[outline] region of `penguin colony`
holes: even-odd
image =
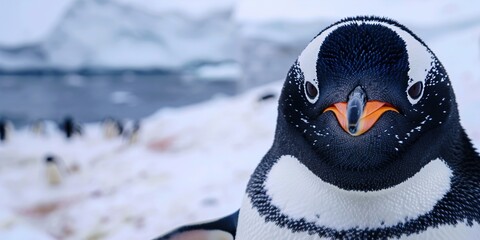
[[[105,139],[112,139],[118,137],[124,138],[129,144],[137,143],[141,125],[139,121],[128,122],[125,124],[121,121],[110,117],[103,120],[102,125],[102,131]],[[58,129],[66,139],[70,139],[76,136],[81,136],[83,133],[82,125],[75,121],[73,117],[67,116],[56,125]],[[0,142],[7,142],[11,136],[14,129],[13,124],[8,120],[1,118],[0,121]],[[49,130],[47,125],[47,121],[43,120],[38,120],[31,123],[28,129],[34,134],[38,136],[44,136],[49,134]]]
[[[73,137],[75,135],[81,135],[82,133],[82,129],[80,125],[76,123],[72,117],[68,116],[63,119],[63,120],[59,125],[59,127],[65,135],[66,138],[69,139]]]
[[[108,140],[118,137],[122,137],[129,146],[137,143],[140,130],[140,121],[134,121],[130,123],[125,127],[122,122],[113,118],[106,118],[103,122],[102,127],[103,133],[103,137]],[[49,154],[43,157],[43,161],[45,169],[45,177],[49,186],[57,186],[62,184],[63,179],[68,173],[68,169],[62,159],[52,154]],[[70,115],[61,120],[56,126],[66,140],[70,140],[75,136],[81,136],[83,132],[82,130],[82,126],[74,120]],[[0,143],[4,142],[7,144],[11,137],[12,133],[14,130],[12,123],[5,119],[1,118],[0,121]],[[47,124],[45,120],[39,120],[34,122],[29,126],[29,130],[34,134],[38,136],[44,136],[48,135]]]
[[[213,222],[178,228],[158,240],[213,239],[261,240],[272,239],[304,240],[325,239],[480,239],[480,159],[460,123],[455,96],[446,71],[434,54],[418,37],[405,27],[392,20],[374,17],[357,17],[342,20],[328,27],[317,35],[305,48],[288,72],[279,101],[277,125],[273,144],[253,173],[247,186],[245,198],[239,212]],[[214,235],[220,231],[225,235]]]

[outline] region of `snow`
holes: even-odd
[[[201,0],[158,1],[140,0],[114,0],[110,1],[94,0],[51,0],[39,2],[31,0],[8,1],[0,0],[0,70],[19,71],[32,68],[73,70],[84,69],[153,69],[184,70],[205,65],[235,62],[241,66],[242,72],[231,72],[235,79],[243,77],[246,86],[254,86],[283,77],[291,61],[313,36],[326,26],[347,16],[374,15],[390,17],[404,24],[426,40],[462,28],[478,25],[480,21],[480,2],[475,0],[456,1],[452,0],[415,0],[399,1],[372,0],[367,2],[342,0],[336,1],[325,1],[303,0],[299,1],[279,0]],[[278,59],[276,63],[272,64],[271,58]]]
[[[200,18],[204,17],[216,12],[229,11],[234,8],[235,0],[204,0],[200,1],[196,0],[187,0],[165,1],[137,0],[114,0],[114,1],[127,5],[133,6],[137,8],[141,9],[147,12],[151,12],[157,14],[162,14],[174,12],[177,12],[189,17]]]
[[[13,1],[9,0],[0,0],[0,14],[1,18],[0,25],[0,47],[16,47],[33,44],[38,42],[45,38],[62,19],[64,17],[64,13],[69,9],[75,0],[44,0],[40,1],[22,0],[17,0]]]
[[[40,17],[36,18],[23,16],[28,20],[11,18],[0,29],[0,42],[7,42],[6,46],[0,46],[0,69],[13,70],[20,70],[32,68],[45,69],[51,68],[73,70],[86,68],[97,69],[163,69],[176,70],[201,63],[215,63],[225,61],[231,61],[235,58],[234,43],[234,23],[230,19],[232,1],[208,0],[201,4],[193,0],[148,3],[144,1],[129,1],[125,0],[111,1],[89,0],[78,0],[56,12],[56,21],[47,21]],[[13,22],[25,22],[27,34],[21,35],[20,31],[10,25]],[[4,6],[14,12],[17,2],[3,2],[0,9]],[[34,38],[27,35],[36,31],[37,26],[43,31]],[[48,4],[40,8],[41,9],[48,8]]]
[[[45,239],[149,239],[184,223],[218,217],[236,210],[240,204],[246,183],[252,171],[272,142],[276,115],[276,100],[256,101],[262,94],[280,91],[280,84],[276,83],[234,98],[218,98],[202,104],[176,109],[165,109],[144,120],[138,143],[130,144],[121,139],[108,140],[103,137],[99,123],[85,126],[85,135],[67,141],[51,128],[46,136],[35,136],[26,129],[17,131],[10,141],[0,146],[0,190],[2,194],[0,211],[11,211],[10,215],[0,216],[0,239],[19,239],[22,233],[49,237]],[[61,186],[48,186],[42,159],[48,154],[53,154],[62,159],[60,166],[64,177]],[[8,222],[8,228],[1,223]],[[15,231],[9,229],[24,229]]]
[[[210,81],[222,81],[229,80],[233,81],[238,80],[238,77],[241,76],[241,70],[240,66],[236,63],[221,63],[223,64],[201,66],[197,68],[192,71],[192,78]]]
[[[0,14],[1,18],[0,25],[0,46],[7,47],[15,47],[33,44],[43,40],[51,33],[73,7],[78,0],[45,0],[41,1],[23,0],[9,1],[11,0],[0,0]],[[190,17],[201,18],[213,13],[233,9],[234,0],[204,0],[200,1],[190,0],[164,1],[134,0],[112,0],[112,2],[126,6],[133,7],[139,10],[159,15],[164,14],[169,14],[173,12]],[[89,2],[102,2],[93,0]]]

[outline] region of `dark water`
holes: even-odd
[[[102,120],[106,117],[111,117],[123,119],[137,119],[148,116],[161,108],[182,106],[206,100],[216,95],[231,95],[237,93],[237,84],[233,81],[198,81],[172,74],[143,75],[120,75],[82,76],[78,75],[48,76],[0,76],[0,117],[4,117],[12,121],[17,125],[23,125],[39,119],[59,120],[66,116],[70,115],[80,122],[89,122]]]

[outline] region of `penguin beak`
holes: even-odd
[[[332,111],[335,115],[341,127],[348,133],[353,136],[358,136],[368,131],[386,111],[393,111],[398,113],[400,112],[390,104],[379,101],[366,101],[366,95],[361,87],[356,87],[350,94],[347,102],[342,102],[336,103],[325,109],[323,112]]]

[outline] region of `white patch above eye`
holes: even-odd
[[[431,211],[437,203],[450,190],[452,171],[445,162],[439,159],[431,161],[412,177],[397,185],[389,188],[376,191],[353,191],[345,190],[324,181],[318,177],[293,156],[283,155],[277,162],[270,171],[264,184],[267,194],[271,199],[271,204],[279,208],[282,213],[295,220],[305,219],[307,221],[316,223],[317,225],[338,230],[344,230],[354,228],[380,228],[392,226],[414,219]]]
[[[354,24],[360,25],[361,24],[381,25],[386,27],[398,34],[405,43],[408,57],[409,69],[408,75],[409,77],[408,86],[406,90],[406,94],[409,101],[412,105],[416,104],[423,97],[424,87],[419,98],[413,100],[408,94],[408,89],[414,84],[419,81],[423,81],[423,86],[426,86],[426,80],[428,73],[433,66],[434,61],[434,57],[427,47],[417,40],[408,32],[394,25],[376,20],[353,20],[340,23],[324,30],[324,31],[312,40],[302,52],[298,58],[299,68],[303,73],[305,81],[318,81],[317,77],[316,66],[319,51],[326,37],[339,28],[347,25]]]
[[[422,99],[426,84],[426,81],[428,73],[433,66],[434,62],[434,58],[433,54],[429,51],[427,47],[413,37],[412,35],[398,27],[390,25],[384,23],[380,24],[387,27],[391,29],[399,35],[404,41],[406,45],[406,49],[408,57],[409,69],[408,75],[409,77],[408,86],[405,92],[410,103],[414,105]],[[420,96],[416,99],[411,98],[408,93],[408,89],[413,85],[421,80],[423,85],[422,90]]]
[[[318,82],[316,68],[316,64],[318,57],[319,50],[325,39],[328,35],[339,27],[346,24],[338,24],[340,25],[330,27],[311,41],[304,50],[303,50],[298,59],[299,68],[302,72],[304,77],[304,86],[307,81],[312,83],[316,86],[318,91]],[[305,89],[305,94],[310,103],[314,103],[318,98],[318,94],[314,99],[310,99],[306,93]]]

